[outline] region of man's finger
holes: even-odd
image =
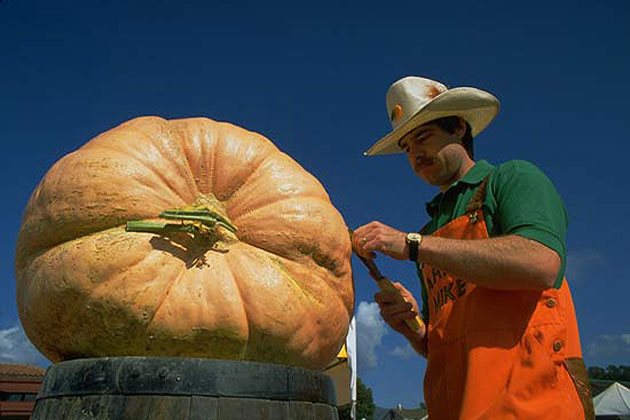
[[[381,291],[377,292],[374,296],[375,301],[380,304],[385,304],[398,303],[401,301],[400,296],[397,292],[389,291],[385,290],[387,291]]]
[[[401,323],[407,320],[412,319],[416,317],[416,314],[415,314],[411,312],[402,312],[400,313],[393,314],[389,315],[386,315],[382,316],[384,321],[388,324],[396,324]]]
[[[392,315],[404,312],[411,312],[413,309],[412,305],[406,302],[401,302],[399,303],[390,304],[386,305],[383,305],[380,309],[381,314],[385,316]]]
[[[402,312],[385,316],[383,318],[386,322],[391,323],[397,323],[402,322],[408,319],[412,319],[416,317],[418,315],[417,314],[411,311],[405,311],[407,312]]]

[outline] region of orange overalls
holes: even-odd
[[[506,291],[484,288],[454,277],[435,267],[424,265],[422,271],[428,297],[429,317],[428,330],[428,359],[424,385],[425,399],[431,420],[448,419],[550,419],[554,420],[594,419],[590,388],[585,367],[582,357],[574,308],[567,282],[563,280],[561,288],[541,291]],[[487,177],[478,188],[464,215],[450,222],[435,232],[434,236],[459,239],[484,239],[489,237],[481,206],[485,197]]]

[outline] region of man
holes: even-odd
[[[532,164],[522,161],[511,161],[495,167],[484,161],[474,162],[472,139],[488,125],[498,112],[498,100],[488,92],[466,87],[450,89],[438,82],[418,77],[408,77],[395,82],[388,91],[386,101],[393,131],[373,145],[365,154],[406,153],[413,171],[429,184],[439,187],[440,192],[426,207],[432,221],[419,233],[405,233],[376,221],[354,230],[353,247],[361,255],[373,259],[376,251],[398,260],[410,259],[417,264],[422,286],[422,317],[425,324],[416,332],[403,321],[416,317],[419,311],[416,299],[400,283],[394,284],[406,301],[402,303],[395,292],[379,292],[375,297],[385,322],[406,338],[417,352],[427,357],[427,368],[424,381],[425,399],[431,419],[571,419],[594,418],[586,370],[582,358],[574,309],[567,283],[564,279],[566,212],[562,201],[548,178]]]

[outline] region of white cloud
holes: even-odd
[[[46,365],[50,363],[32,344],[27,337],[19,324],[14,326],[0,331],[0,363],[20,363],[36,365]]]
[[[630,334],[621,334],[619,335],[601,335],[593,342],[586,346],[586,352],[592,364],[625,364],[630,363]]]
[[[357,357],[358,369],[360,372],[366,368],[375,368],[378,364],[378,358],[376,352],[376,348],[381,344],[383,336],[387,333],[387,327],[380,315],[380,311],[378,305],[374,302],[360,302],[358,308],[356,316],[357,330]]]
[[[566,276],[569,281],[574,280],[585,280],[589,273],[593,273],[597,271],[592,268],[598,266],[599,266],[605,263],[605,259],[598,251],[591,249],[581,249],[583,250],[570,251],[567,253],[566,264]]]
[[[392,350],[391,350],[389,354],[395,357],[397,357],[403,360],[407,360],[416,355],[417,355],[416,351],[413,349],[409,343],[406,344],[402,346],[397,346]]]

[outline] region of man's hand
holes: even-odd
[[[413,319],[419,314],[419,308],[417,302],[411,293],[399,283],[392,283],[400,292],[406,302],[401,302],[397,294],[391,291],[381,291],[375,294],[374,298],[379,306],[381,315],[383,319],[391,328],[407,337],[412,344],[420,342],[424,337],[426,333],[426,327],[422,324],[420,331],[413,331],[405,322],[406,319]]]
[[[381,223],[377,221],[373,221],[354,230],[352,246],[356,253],[364,257],[374,259],[376,255],[374,251],[378,251],[395,259],[400,260],[405,260],[409,258],[409,249],[406,240],[406,233],[397,230]]]

